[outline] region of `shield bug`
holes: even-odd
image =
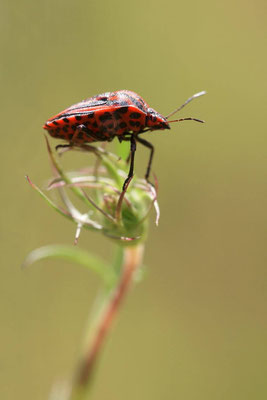
[[[116,136],[120,142],[122,141],[130,141],[130,167],[127,179],[124,181],[123,190],[125,191],[133,175],[134,167],[134,159],[136,148],[136,141],[150,149],[150,155],[145,177],[147,181],[149,178],[154,151],[154,146],[149,142],[138,135],[149,131],[170,129],[170,123],[188,120],[192,120],[203,123],[204,121],[191,117],[168,121],[170,117],[179,111],[193,99],[205,94],[205,91],[197,93],[191,97],[179,107],[165,117],[160,114],[149,106],[140,96],[131,91],[125,90],[120,91],[108,92],[97,95],[82,101],[66,109],[48,120],[43,127],[48,131],[51,136],[65,140],[70,143],[63,145],[57,147],[63,147],[82,146],[86,143],[105,141],[112,141]]]

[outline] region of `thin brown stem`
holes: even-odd
[[[128,246],[124,248],[123,267],[122,265],[121,276],[116,287],[108,298],[105,304],[102,308],[99,316],[94,326],[93,334],[87,344],[86,344],[73,386],[70,398],[72,400],[85,400],[89,392],[89,388],[92,381],[93,374],[98,358],[106,337],[110,330],[113,321],[125,296],[128,291],[135,272],[142,263],[143,247],[141,244],[136,246]]]

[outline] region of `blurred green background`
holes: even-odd
[[[1,52],[2,170],[1,210],[0,329],[0,399],[45,400],[56,381],[70,378],[78,355],[80,342],[90,306],[99,286],[98,279],[81,267],[57,261],[42,262],[23,272],[19,267],[27,253],[38,246],[54,243],[73,244],[75,226],[51,210],[27,184],[24,178],[26,173],[41,186],[51,174],[41,126],[49,117],[78,101],[104,91],[129,89],[137,92],[154,108],[165,116],[196,91],[207,90],[208,94],[190,104],[180,115],[206,119],[205,125],[189,122],[173,125],[171,131],[146,134],[156,146],[156,153],[153,168],[159,178],[161,217],[158,229],[152,220],[145,258],[148,271],[146,279],[131,292],[102,354],[94,389],[94,400],[180,399],[187,400],[239,400],[267,398],[266,235],[266,156],[267,30],[265,1],[156,1],[83,1],[55,0],[1,2]],[[106,238],[84,231],[78,245],[110,259],[114,245]],[[66,168],[88,165],[88,155],[69,154],[63,159]],[[137,153],[136,171],[142,176],[148,156],[146,149],[140,148]]]

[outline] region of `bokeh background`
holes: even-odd
[[[39,246],[54,243],[73,244],[74,226],[51,210],[27,184],[24,178],[26,173],[41,186],[51,174],[41,126],[47,118],[81,99],[109,90],[128,89],[138,92],[155,109],[166,115],[196,91],[207,90],[208,94],[190,104],[180,115],[206,119],[205,125],[189,122],[173,125],[171,131],[149,134],[157,150],[153,167],[159,179],[161,216],[160,226],[156,228],[152,219],[145,259],[147,278],[131,292],[103,352],[94,388],[94,400],[180,399],[187,400],[239,400],[267,398],[266,235],[266,145],[267,41],[266,2],[262,0],[190,1],[87,1],[53,0],[1,2],[1,11],[1,183],[0,354],[0,399],[47,399],[52,386],[56,381],[70,378],[78,355],[80,342],[90,306],[100,284],[97,278],[81,267],[57,261],[39,263],[24,272],[19,267],[28,252]],[[78,245],[109,259],[114,245],[106,238],[84,231]],[[66,168],[88,164],[88,156],[67,154],[63,162]],[[139,148],[137,155],[136,171],[142,176],[148,155],[146,149]]]

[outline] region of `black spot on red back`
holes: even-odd
[[[100,114],[99,120],[102,122],[112,119],[112,114],[109,112],[104,112],[101,116]]]
[[[130,126],[135,127],[139,127],[140,126],[140,122],[138,121],[134,121],[130,120],[130,122],[129,120]]]
[[[128,112],[129,107],[127,106],[122,106],[124,107],[120,107],[120,108],[116,110],[119,114],[124,114]]]
[[[141,114],[137,112],[133,112],[130,114],[130,118],[135,119],[139,119],[141,116]]]

